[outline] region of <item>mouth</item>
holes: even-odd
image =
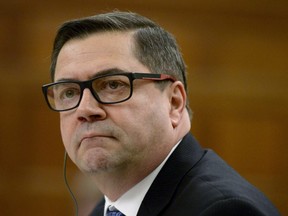
[[[83,136],[83,137],[80,141],[80,146],[83,145],[92,145],[96,147],[98,146],[99,147],[103,146],[105,144],[105,140],[110,139],[115,139],[111,136],[105,135],[100,135],[96,134],[98,135],[91,135]]]
[[[96,134],[98,135],[89,135],[83,136],[83,137],[80,142],[83,142],[85,140],[95,139],[102,138],[111,138],[111,136],[105,135],[98,134],[100,135]]]

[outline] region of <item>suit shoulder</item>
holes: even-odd
[[[280,215],[274,206],[264,194],[242,177],[216,154],[212,151],[208,150],[200,161],[186,173],[178,187],[178,189],[175,195],[175,200],[179,205],[183,205],[183,209],[189,209],[195,211],[195,215],[202,215],[201,212],[205,211],[205,216],[208,215],[260,215]],[[223,214],[219,213],[223,210]],[[239,214],[235,214],[235,212],[239,212]]]
[[[280,214],[276,211],[277,210],[268,212],[263,209],[258,208],[248,200],[244,198],[238,197],[232,197],[234,198],[229,198],[221,200],[219,200],[208,207],[199,215],[204,216],[215,216],[219,215],[224,216],[232,216],[230,215],[237,216],[280,216]]]

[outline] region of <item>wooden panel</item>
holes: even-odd
[[[96,13],[115,8],[139,12],[156,20],[169,30],[175,34],[181,46],[189,71],[190,94],[191,106],[194,111],[193,132],[204,146],[212,148],[226,160],[245,177],[267,194],[281,211],[283,215],[287,215],[288,191],[287,125],[288,109],[288,65],[287,61],[288,39],[288,1],[262,2],[241,1],[237,3],[228,1],[193,1],[183,0],[177,2],[177,6],[171,1],[121,1],[89,0],[84,3],[73,0],[69,2],[52,0],[46,2],[33,0],[29,1],[1,1],[0,26],[0,69],[1,73],[0,108],[1,113],[0,136],[0,210],[3,215],[18,215],[24,212],[28,215],[72,215],[73,205],[62,179],[63,148],[59,131],[58,114],[48,111],[41,92],[41,85],[49,80],[49,65],[52,43],[57,27],[65,20]],[[82,211],[90,209],[99,196],[97,189],[85,180],[73,165],[69,163],[68,175],[71,185],[79,200]]]

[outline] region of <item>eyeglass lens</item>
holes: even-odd
[[[70,109],[76,107],[79,103],[81,99],[84,88],[89,88],[98,101],[104,103],[116,103],[125,100],[130,97],[131,91],[131,86],[130,81],[128,77],[124,75],[114,75],[112,76],[106,76],[94,79],[87,82],[68,82],[56,83],[48,87],[47,91],[47,95],[48,101],[51,107],[56,110],[63,110]]]

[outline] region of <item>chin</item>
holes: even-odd
[[[91,174],[93,174],[98,173],[103,171],[107,171],[109,167],[109,163],[108,156],[105,152],[97,150],[98,151],[91,151],[87,152],[79,164],[79,169],[86,173]]]

